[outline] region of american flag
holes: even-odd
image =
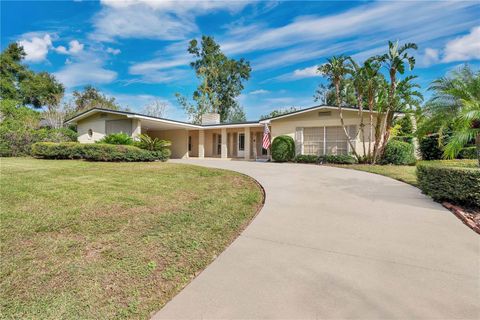
[[[262,143],[262,147],[267,150],[270,146],[271,145],[270,140],[270,132],[267,124],[265,122],[264,126],[264,130]]]

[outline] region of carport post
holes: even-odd
[[[245,136],[244,155],[244,159],[250,159],[250,127],[245,127]]]
[[[199,140],[198,153],[198,157],[200,158],[204,158],[205,151],[204,146],[205,137],[204,130],[202,129],[200,130],[199,131]]]
[[[227,141],[227,132],[226,128],[222,128],[221,131],[221,158],[227,158],[228,154]]]

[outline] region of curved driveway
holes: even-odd
[[[461,223],[454,215],[422,194],[415,187],[381,176],[352,170],[312,165],[265,163],[213,160],[184,160],[176,162],[228,169],[244,173],[257,179],[266,189],[266,205],[243,233],[208,267],[156,315],[154,319],[230,319],[234,318],[265,319],[338,319],[351,318],[374,319],[480,319],[480,237]]]

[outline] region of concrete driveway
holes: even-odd
[[[176,162],[228,169],[244,173],[257,179],[266,190],[265,206],[244,232],[208,267],[156,315],[154,319],[231,319],[235,318],[266,319],[343,319],[347,318],[378,319],[480,319],[480,237],[464,225],[450,212],[420,193],[418,189],[386,177],[352,170],[311,165],[212,160],[185,160]]]

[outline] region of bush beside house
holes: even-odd
[[[273,160],[277,162],[281,162],[292,161],[295,156],[295,144],[293,138],[289,136],[284,135],[276,137],[273,141],[271,148],[271,152]]]
[[[480,208],[480,169],[472,167],[460,167],[448,166],[435,162],[422,162],[417,165],[417,178],[419,188],[426,194],[438,201],[450,201],[456,203]]]
[[[83,159],[91,161],[106,161],[111,162],[116,161],[120,162],[149,161],[153,161],[157,160],[164,161],[168,160],[171,151],[168,149],[156,151],[151,151],[138,148],[134,146],[124,145],[102,144],[83,144],[71,142],[67,143],[40,142],[34,144],[32,147],[32,154],[34,157],[46,159]]]
[[[387,143],[384,154],[381,160],[382,164],[407,165],[415,164],[416,160],[414,154],[414,146],[411,144],[406,142],[395,140],[391,140]]]

